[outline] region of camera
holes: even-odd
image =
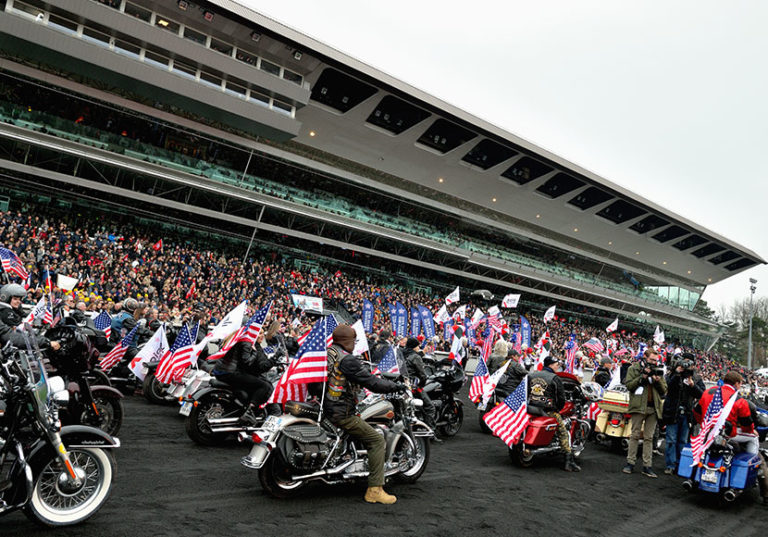
[[[656,376],[663,377],[664,375],[664,369],[661,367],[656,366],[652,366],[653,367],[650,367],[651,371],[650,375],[652,376]]]

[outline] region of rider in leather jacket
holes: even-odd
[[[333,344],[328,350],[328,380],[323,407],[324,413],[333,424],[343,429],[351,436],[362,441],[368,453],[368,465],[369,469],[368,486],[365,496],[365,502],[391,504],[396,502],[396,497],[388,494],[383,490],[384,480],[385,443],[384,438],[357,414],[357,396],[362,386],[375,393],[403,392],[407,390],[407,386],[373,376],[357,355],[350,354],[354,349],[356,334],[354,328],[342,323],[333,331]]]
[[[423,407],[425,418],[427,425],[434,430],[435,426],[436,409],[428,394],[422,389],[426,386],[427,378],[425,367],[422,359],[422,355],[416,350],[418,347],[418,339],[409,336],[405,345],[404,357],[407,367],[409,377],[418,380],[417,389],[414,393],[415,396],[423,401]]]

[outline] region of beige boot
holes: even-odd
[[[366,502],[371,503],[394,504],[397,500],[396,496],[388,494],[384,491],[383,487],[379,486],[380,487],[369,487],[367,490],[364,498]]]

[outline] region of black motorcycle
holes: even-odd
[[[47,332],[46,337],[61,342],[61,349],[50,354],[50,364],[55,374],[63,378],[69,394],[69,402],[67,408],[61,409],[60,416],[63,423],[69,425],[88,425],[96,427],[111,435],[116,435],[120,430],[124,416],[123,393],[108,385],[92,384],[102,378],[93,373],[102,373],[92,366],[99,354],[97,347],[101,338],[106,339],[99,330],[68,324],[63,324],[55,327]]]
[[[447,437],[455,436],[461,428],[463,423],[463,403],[455,396],[466,382],[466,376],[463,369],[454,360],[444,359],[434,363],[434,373],[429,376],[423,389],[433,402],[436,412],[436,431],[440,436]]]
[[[58,416],[58,407],[67,403],[68,393],[60,376],[48,379],[40,355],[31,351],[20,351],[8,346],[0,352],[0,515],[20,509],[32,520],[46,526],[65,526],[80,523],[94,515],[109,497],[116,468],[114,460],[108,449],[119,447],[119,441],[99,429],[83,426],[67,426],[62,428]]]

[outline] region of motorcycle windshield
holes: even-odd
[[[35,403],[36,411],[39,417],[44,418],[44,414],[43,409],[47,407],[49,395],[47,374],[43,363],[42,358],[39,354],[33,354],[27,351],[19,351],[16,356],[17,360],[26,374],[29,382],[32,387],[31,391],[33,396],[32,399]]]

